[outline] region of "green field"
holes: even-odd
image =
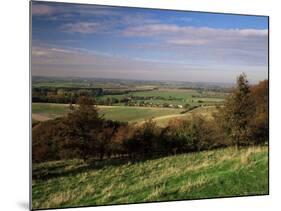
[[[99,109],[100,113],[105,115],[104,117],[107,119],[122,121],[133,123],[137,123],[141,121],[148,120],[148,119],[162,116],[178,114],[182,111],[182,109],[164,108],[159,108],[143,107],[139,107],[119,106],[100,106]]]
[[[183,89],[160,89],[158,90],[133,92],[129,94],[113,95],[106,95],[98,98],[101,98],[99,99],[115,98],[120,100],[122,98],[130,96],[149,97],[161,97],[166,99],[152,99],[144,100],[145,102],[157,104],[163,104],[165,103],[173,105],[184,105],[188,103],[189,104],[193,106],[193,105],[204,104],[215,104],[223,102],[226,95],[225,93],[220,93],[212,92],[210,91],[203,94],[196,90],[188,89],[187,90]],[[202,103],[197,101],[203,101]]]
[[[69,112],[69,105],[64,104],[60,104],[44,103],[32,103],[32,114],[36,114],[44,116],[51,118],[55,118],[63,115],[68,112]]]
[[[116,106],[98,106],[98,110],[100,114],[104,114],[104,117],[107,119],[130,122],[131,123],[135,122],[139,122],[147,119],[156,117],[169,115],[178,114],[182,111],[182,109],[166,108],[143,107]],[[41,120],[39,119],[35,119],[41,117],[54,118],[62,115],[69,112],[69,106],[65,104],[59,104],[39,103],[33,103],[32,108],[33,120]]]
[[[196,153],[184,154],[144,161],[143,162],[109,165],[99,168],[94,168],[79,160],[49,162],[33,165],[33,176],[40,179],[34,179],[32,183],[32,205],[34,209],[39,208],[48,208],[59,207],[97,205],[123,203],[130,203],[154,201],[207,198],[248,195],[268,194],[268,148],[265,146],[261,147],[251,147],[238,150],[234,148],[229,148]]]

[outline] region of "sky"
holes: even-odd
[[[32,76],[54,76],[127,79],[202,82],[216,82],[233,83],[241,72],[246,73],[250,82],[255,83],[268,78],[268,21],[267,17],[181,11],[134,8],[101,6],[95,5],[70,4],[43,2],[36,2],[32,1]]]

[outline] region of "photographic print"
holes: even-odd
[[[232,14],[140,8],[83,4],[30,1],[31,100],[31,199],[32,209],[44,209],[141,203],[264,195],[269,195],[269,110],[268,106],[269,100],[268,61],[269,17],[265,16]]]

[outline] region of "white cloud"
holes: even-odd
[[[37,57],[35,56],[39,57],[42,56],[47,55],[47,52],[42,50],[32,48],[32,56],[33,56]]]
[[[145,25],[133,27],[128,27],[123,33],[123,35],[128,36],[154,36],[158,35],[169,36],[187,36],[192,37],[201,36],[199,37],[221,38],[226,37],[224,38],[232,37],[230,38],[255,37],[264,37],[268,36],[268,30],[252,29],[221,29],[206,27],[179,26],[174,24],[149,24]]]
[[[78,22],[74,23],[68,23],[61,26],[61,30],[65,32],[82,33],[87,34],[96,33],[94,32],[99,32],[101,29],[102,28],[100,24],[95,22]]]
[[[123,31],[123,36],[136,37],[157,38],[157,42],[141,43],[136,45],[136,48],[148,49],[153,49],[153,51],[162,52],[174,52],[174,56],[170,55],[169,59],[173,59],[185,61],[196,61],[204,63],[226,63],[235,65],[239,64],[250,65],[260,65],[267,66],[268,36],[268,30],[264,29],[225,29],[205,27],[200,27],[180,26],[173,24],[150,24],[146,25],[133,27],[129,27]]]
[[[45,58],[54,56],[56,52],[57,53],[69,53],[67,54],[71,53],[73,54],[78,52],[78,51],[70,49],[56,48],[52,48],[36,47],[32,47],[32,55],[34,58],[41,57]]]
[[[149,25],[145,25],[129,27],[125,30],[123,31],[123,35],[128,36],[153,36],[162,34],[162,35],[175,33],[179,33],[183,31],[183,27],[180,27],[176,25],[168,24],[147,24]]]
[[[198,46],[203,45],[208,43],[208,40],[200,39],[188,40],[184,40],[184,39],[182,40],[168,40],[167,42],[171,44],[179,45],[184,46]]]
[[[119,14],[119,17],[116,13],[115,15],[111,15],[106,19],[101,18],[97,21],[80,21],[67,23],[60,26],[60,30],[64,32],[72,32],[85,34],[102,33],[106,33],[110,32],[111,34],[114,33],[121,35],[123,34],[123,30],[117,28],[120,28],[120,26],[125,27],[123,28],[130,26],[141,26],[145,24],[154,24],[158,22],[159,21],[149,17],[145,15],[140,14],[136,13],[137,14]],[[98,10],[96,11],[98,12],[94,15],[100,16],[103,12]],[[97,10],[92,11],[94,12]]]

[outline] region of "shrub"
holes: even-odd
[[[61,150],[59,144],[59,134],[62,127],[61,123],[61,119],[54,119],[56,120],[51,120],[44,122],[39,123],[35,126],[32,129],[32,158],[33,162],[38,162],[61,159],[60,158],[60,154]]]
[[[166,148],[166,153],[170,154],[171,153],[179,153],[188,152],[199,151],[212,148],[217,147],[216,140],[216,132],[211,126],[213,123],[203,117],[199,115],[194,115],[191,119],[187,120],[175,120],[171,121],[167,127],[163,129],[161,135],[161,139],[163,142],[164,148]]]
[[[133,129],[132,134],[125,140],[124,141],[124,146],[132,158],[136,155],[141,156],[147,155],[151,155],[159,151],[159,136],[160,130],[152,120],[148,120],[144,124]]]

